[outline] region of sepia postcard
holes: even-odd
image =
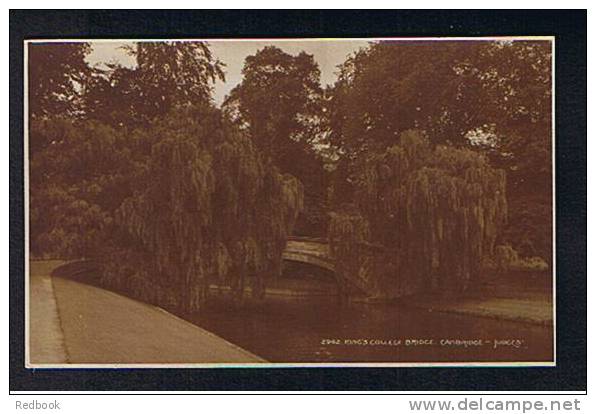
[[[92,39],[26,40],[25,45],[25,180],[26,300],[25,359],[27,368],[132,367],[555,366],[554,149],[554,37],[263,39]]]

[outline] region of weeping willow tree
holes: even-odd
[[[412,130],[402,133],[397,144],[370,156],[363,162],[354,181],[355,190],[354,195],[355,205],[334,214],[329,230],[329,237],[333,254],[345,279],[365,278],[374,282],[369,292],[392,296],[424,290],[447,292],[461,292],[467,289],[479,275],[479,267],[484,257],[493,255],[495,243],[499,230],[506,220],[507,212],[504,171],[491,168],[485,157],[471,150],[446,146],[432,147],[421,132]],[[366,244],[384,246],[376,252],[368,248],[364,254],[361,246]],[[354,259],[356,253],[369,255],[369,259]]]
[[[115,222],[119,229],[120,248],[114,250],[103,281],[142,299],[181,312],[197,311],[205,301],[210,283],[227,284],[241,297],[248,283],[252,284],[254,295],[263,293],[265,279],[279,274],[282,251],[302,206],[303,191],[302,184],[292,176],[282,175],[256,151],[250,140],[224,121],[217,110],[206,114],[189,111],[140,132],[150,144],[147,164],[135,194],[124,201],[116,213]]]

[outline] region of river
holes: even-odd
[[[327,362],[505,362],[528,361],[542,362],[552,360],[552,339],[553,331],[552,327],[487,318],[428,311],[397,304],[340,304],[334,296],[318,296],[307,298],[268,295],[262,303],[249,301],[241,308],[235,307],[226,295],[216,297],[198,314],[189,318],[192,322],[226,339],[271,362],[289,363],[296,362],[306,363]]]

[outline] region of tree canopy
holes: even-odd
[[[262,291],[266,277],[275,277],[280,273],[281,255],[287,238],[302,207],[302,184],[292,176],[283,175],[260,156],[249,139],[234,127],[227,124],[216,109],[207,112],[190,109],[172,116],[144,132],[152,137],[153,143],[146,170],[141,178],[141,189],[123,202],[116,212],[116,223],[123,228],[128,236],[126,247],[115,252],[116,264],[106,275],[126,275],[125,279],[116,284],[136,282],[132,288],[139,296],[162,295],[157,301],[184,311],[196,311],[207,297],[206,289],[210,283],[231,285],[238,295],[242,295],[245,285],[252,283],[254,292]],[[123,268],[122,263],[130,264]]]
[[[92,71],[85,61],[86,55],[91,51],[90,43],[65,43],[51,42],[49,43],[29,43],[28,48],[28,92],[29,114],[36,118],[52,116],[60,116],[67,117],[73,114],[78,109],[81,89]]]
[[[478,280],[481,274],[480,267],[485,256],[492,257],[499,232],[507,217],[505,172],[491,168],[485,157],[472,150],[441,145],[433,148],[421,131],[410,130],[402,133],[396,144],[383,151],[367,154],[354,184],[353,205],[339,205],[330,225],[329,239],[341,271],[352,274],[365,273],[362,277],[369,278],[379,295],[396,296],[421,291],[462,292]],[[379,262],[378,266],[363,270],[367,260]],[[370,252],[366,245],[378,245],[380,249]]]
[[[238,123],[246,125],[259,148],[275,159],[281,158],[293,141],[310,142],[315,138],[314,128],[317,118],[321,116],[320,103],[322,92],[320,84],[320,71],[312,55],[302,52],[295,57],[274,46],[268,46],[247,57],[242,71],[243,81],[231,91],[224,104]]]
[[[471,148],[488,156],[491,164],[507,171],[509,202],[512,206],[507,234],[511,243],[528,255],[539,254],[550,260],[551,240],[551,126],[551,76],[552,52],[549,42],[516,40],[499,42],[444,41],[386,41],[376,42],[352,55],[340,68],[338,81],[328,92],[328,143],[339,153],[335,184],[349,198],[349,187],[360,167],[358,160],[371,152],[381,152],[398,142],[402,133],[413,128],[425,131],[432,145],[447,144]]]
[[[500,144],[513,130],[522,135],[541,125],[541,133],[548,132],[551,112],[550,100],[551,82],[551,52],[549,42],[515,40],[510,42],[432,41],[384,41],[376,42],[352,55],[339,67],[339,77],[330,94],[330,121],[331,143],[346,152],[355,154],[371,146],[387,146],[398,140],[400,132],[414,128],[426,130],[432,143],[450,142],[456,144],[468,144],[470,131],[495,128],[487,132],[497,133]]]
[[[108,64],[106,70],[97,70],[86,86],[85,97],[85,111],[88,118],[100,120],[116,126],[132,127],[140,125],[167,114],[174,108],[182,108],[190,106],[204,106],[212,103],[212,85],[217,79],[224,80],[224,64],[215,58],[205,42],[149,42],[143,41],[125,47],[126,52],[135,58],[136,65],[131,68],[116,64]]]
[[[282,172],[291,174],[299,179],[305,186],[305,209],[297,224],[297,232],[306,235],[324,235],[327,221],[326,190],[328,178],[323,164],[323,160],[316,150],[316,143],[320,136],[323,115],[322,108],[323,93],[320,83],[320,71],[312,55],[302,52],[295,56],[289,54],[274,46],[267,46],[246,58],[242,72],[243,79],[226,98],[223,107],[228,116],[242,128],[246,130],[258,149],[276,165]]]

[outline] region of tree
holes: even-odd
[[[83,96],[83,113],[85,119],[92,120],[117,128],[125,128],[132,129],[146,123],[147,119],[142,115],[143,111],[136,71],[118,64],[107,64],[107,69],[96,69],[85,85]]]
[[[277,47],[269,46],[260,50],[254,55],[247,57],[244,65],[242,82],[234,88],[224,102],[224,109],[230,118],[247,131],[256,146],[278,168],[284,173],[288,173],[300,179],[305,188],[305,210],[296,227],[299,233],[310,235],[321,235],[325,232],[327,218],[326,205],[326,173],[323,167],[323,161],[314,148],[320,136],[320,127],[322,116],[322,90],[320,86],[320,71],[312,56],[302,52],[295,56],[286,53]]]
[[[199,309],[205,300],[210,283],[231,286],[240,300],[247,285],[251,285],[256,296],[263,295],[266,280],[278,276],[281,270],[281,259],[286,240],[302,207],[303,187],[299,181],[265,161],[249,138],[226,120],[218,109],[186,107],[131,132],[110,127],[95,121],[59,119],[36,120],[31,126],[31,134],[38,140],[52,143],[31,157],[31,250],[34,255],[72,259],[85,258],[98,259],[105,268],[99,281],[103,286],[179,312],[189,312]]]
[[[370,152],[382,151],[396,143],[403,131],[413,128],[424,130],[433,145],[448,143],[473,149],[486,154],[493,165],[507,172],[511,211],[510,224],[506,232],[515,246],[535,246],[524,250],[524,254],[550,257],[551,223],[551,100],[551,50],[549,41],[484,42],[438,41],[384,41],[375,43],[351,56],[340,68],[339,79],[329,93],[328,110],[328,141],[340,156],[336,173],[338,186],[354,181],[360,167],[357,161]],[[532,210],[531,218],[520,212]],[[344,191],[347,200],[351,191]]]
[[[450,142],[458,145],[469,145],[469,132],[481,129],[496,135],[500,144],[513,130],[529,139],[527,132],[542,124],[548,132],[550,123],[551,57],[550,43],[543,41],[481,42],[444,41],[381,41],[357,52],[346,60],[340,67],[338,80],[330,92],[329,112],[331,143],[346,152],[354,154],[371,146],[387,146],[398,140],[400,132],[413,128],[425,129],[432,143]]]
[[[109,127],[95,122],[77,121],[61,118],[34,119],[30,125],[30,143],[41,142],[50,144],[31,153],[29,182],[31,197],[30,209],[31,249],[33,255],[66,258],[92,257],[101,255],[103,245],[109,238],[108,229],[111,225],[115,211],[134,186],[135,161],[127,145],[126,138]]]
[[[29,114],[34,118],[53,116],[69,116],[74,114],[77,110],[79,103],[81,87],[90,73],[90,69],[84,59],[91,49],[90,44],[86,43],[36,43],[28,44],[28,70]]]
[[[552,52],[550,42],[515,41],[510,43],[492,45],[486,48],[482,62],[487,66],[478,71],[489,73],[500,81],[485,82],[482,89],[488,97],[487,101],[492,103],[484,108],[498,141],[488,152],[494,165],[507,171],[510,212],[510,224],[506,230],[506,236],[523,256],[542,256],[548,263],[552,263],[552,96]]]
[[[461,61],[474,58],[479,52],[480,45],[472,43],[424,41],[384,41],[374,43],[350,56],[340,67],[338,80],[331,91],[329,104],[330,142],[351,156],[355,156],[372,148],[386,147],[396,142],[401,132],[414,128],[425,129],[433,142],[448,140],[459,143],[468,129],[467,125],[451,120],[451,111],[460,79],[455,69]],[[433,134],[438,129],[442,130],[440,134]]]
[[[312,127],[320,113],[320,100],[322,92],[320,85],[320,71],[312,56],[302,52],[295,57],[271,45],[258,51],[255,55],[247,57],[242,71],[243,81],[231,91],[223,105],[231,110],[238,110],[233,116],[238,122],[247,126],[257,147],[276,160],[289,151],[292,141],[309,142],[315,138]]]
[[[124,201],[116,213],[115,220],[120,230],[120,246],[114,247],[104,279],[106,284],[120,289],[124,286],[133,295],[180,312],[198,311],[206,299],[210,283],[231,285],[238,298],[242,297],[245,287],[251,282],[255,296],[264,293],[265,280],[279,274],[285,242],[302,207],[302,184],[292,176],[280,174],[276,168],[265,162],[249,139],[223,119],[218,111],[189,108],[167,117],[143,132],[154,137],[148,165],[142,180],[142,186]]]
[[[390,297],[420,292],[446,292],[460,293],[477,283],[481,276],[480,267],[485,257],[492,257],[499,232],[507,218],[507,200],[505,192],[505,172],[491,168],[485,157],[469,149],[461,149],[450,146],[431,146],[426,136],[418,131],[405,131],[396,144],[382,151],[369,152],[355,181],[354,204],[337,208],[330,225],[329,236],[332,251],[344,279],[364,278],[376,288],[377,293]],[[361,257],[368,253],[372,258]]]
[[[130,68],[115,64],[108,64],[106,70],[97,72],[85,91],[87,117],[110,123],[115,126],[133,128],[165,115],[175,108],[210,105],[211,101],[212,84],[219,79],[224,80],[223,63],[214,57],[206,42],[138,42],[131,46],[124,47],[128,53],[136,59],[136,67]]]

